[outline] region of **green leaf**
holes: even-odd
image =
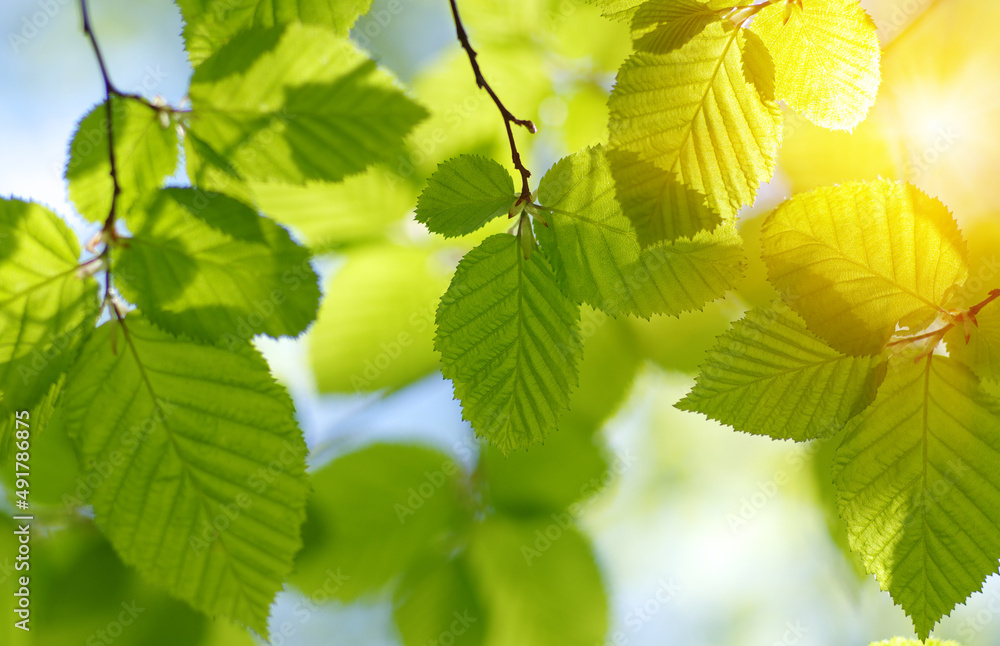
[[[431,177],[417,204],[416,219],[427,226],[430,231],[449,237],[465,235],[477,230],[493,219],[507,214],[518,198],[511,175],[499,164],[493,160],[479,155],[462,155],[441,164]]]
[[[600,430],[605,422],[616,413],[630,392],[637,374],[642,367],[644,357],[640,352],[631,321],[611,318],[605,314],[584,306],[581,311],[580,335],[583,340],[583,355],[579,372],[579,386],[571,395],[569,409],[562,418],[561,428],[568,431],[592,434]]]
[[[874,403],[848,425],[846,436],[837,453],[834,469],[841,513],[847,524],[851,548],[861,554],[867,568],[912,619],[919,637],[923,640],[937,621],[981,587],[986,577],[997,571],[1000,554],[1000,434],[1000,401],[982,392],[975,376],[963,365],[947,357],[934,354],[916,365],[903,356],[890,362],[889,372]]]
[[[464,419],[470,421],[477,434],[484,437],[505,453],[540,441],[558,426],[558,417],[567,407],[571,388],[576,385],[579,345],[577,325],[580,311],[560,289],[543,253],[535,253],[526,261],[515,236],[499,234],[489,237],[462,259],[437,311],[435,348],[442,354],[442,373],[453,382],[456,397],[462,402]]]
[[[498,510],[518,516],[543,515],[560,512],[576,502],[594,495],[600,491],[608,464],[590,428],[563,428],[549,437],[543,446],[533,447],[528,451],[505,456],[499,449],[489,446],[482,448],[479,468],[488,482],[488,501]]]
[[[490,518],[474,528],[469,546],[468,559],[480,600],[490,620],[486,627],[484,646],[592,646],[604,641],[608,627],[608,604],[598,568],[586,539],[568,522],[569,513],[557,519],[516,520],[500,516]]]
[[[112,102],[116,169],[121,192],[116,203],[116,212],[120,215],[127,213],[133,204],[158,187],[176,170],[178,159],[178,138],[176,128],[169,119],[165,124],[160,120],[165,114],[137,100],[123,97],[113,97]],[[65,174],[68,185],[69,196],[80,215],[93,222],[104,222],[110,211],[113,188],[110,169],[106,103],[102,103],[91,110],[78,125],[70,144],[70,152]]]
[[[773,71],[765,50],[752,34],[725,21],[711,24],[681,48],[666,54],[636,53],[623,64],[610,98],[609,153],[618,196],[626,216],[635,224],[642,244],[688,236],[717,225],[720,218],[731,218],[741,206],[752,203],[761,183],[771,179],[781,135],[781,113],[765,85]]]
[[[636,351],[640,357],[649,359],[663,369],[694,375],[706,361],[709,351],[717,344],[717,338],[729,329],[731,323],[742,315],[744,308],[729,300],[718,300],[707,304],[702,311],[688,313],[681,317],[657,316],[648,320],[634,319],[627,320],[635,337]]]
[[[410,183],[381,167],[373,167],[360,174],[351,176],[337,183],[311,182],[303,186],[268,183],[252,183],[250,187],[261,211],[271,218],[295,231],[312,249],[326,250],[342,245],[384,238],[392,226],[400,223],[412,210],[416,202],[416,190]]]
[[[297,561],[297,573],[292,581],[309,595],[323,588],[333,598],[349,600],[377,592],[419,563],[448,552],[464,519],[460,511],[462,469],[447,455],[425,447],[397,444],[377,444],[338,458],[315,473],[308,521],[304,529],[307,544]]]
[[[356,48],[327,29],[312,25],[292,24],[284,28],[252,29],[240,33],[197,68],[191,80],[190,95],[193,110],[188,130],[232,167],[245,180],[301,184],[314,180],[335,181],[362,171],[374,162],[393,158],[402,150],[403,138],[427,113],[398,90],[390,76],[381,71]]]
[[[633,228],[615,199],[613,181],[603,148],[595,147],[563,159],[550,169],[539,185],[539,202],[550,211],[548,228],[540,227],[537,233],[541,246],[551,259],[556,272],[574,300],[590,305],[612,315],[629,314],[646,318],[654,314],[665,313],[674,315],[701,308],[705,303],[719,298],[738,281],[742,273],[743,258],[740,238],[734,227],[728,224],[713,233],[702,232],[687,240],[641,249]]]
[[[799,3],[792,1],[773,4],[761,10],[751,24],[750,29],[760,37],[772,55],[775,69],[776,97],[817,125],[835,130],[851,130],[861,122],[875,102],[880,80],[880,46],[875,23],[856,0],[809,0]]]
[[[38,403],[73,360],[81,344],[95,323],[98,309],[97,284],[93,278],[78,276],[79,244],[75,235],[57,215],[36,203],[0,199],[0,414],[5,424],[12,411],[32,408]]]
[[[635,14],[640,6],[647,2],[647,0],[588,0],[588,2],[601,8],[603,16],[612,20],[626,22],[631,22]]]
[[[433,346],[435,308],[448,283],[448,273],[428,250],[421,248],[384,245],[359,249],[346,254],[346,263],[330,278],[317,322],[309,336],[309,356],[320,392],[353,392],[400,388],[436,370],[438,366],[438,358]]]
[[[971,327],[969,341],[965,341],[965,330],[961,324],[949,331],[945,337],[947,344],[949,355],[967,365],[982,378],[1000,384],[1000,301],[986,306],[976,316],[976,324]]]
[[[483,637],[488,620],[478,600],[463,559],[459,558],[447,562],[435,560],[410,572],[403,580],[395,595],[393,616],[405,646],[423,646],[446,643],[456,646],[480,646],[483,642]]]
[[[943,204],[911,185],[880,180],[845,184],[800,194],[783,203],[767,218],[762,229],[761,244],[770,282],[779,290],[787,303],[804,319],[809,329],[839,351],[851,355],[877,354],[899,326],[917,330],[930,323],[945,302],[954,284],[963,282],[968,272],[966,246],[954,219]]]
[[[637,51],[645,51],[657,54],[664,54],[679,48],[703,31],[708,24],[721,19],[721,14],[704,3],[697,0],[650,0],[639,6],[632,20],[632,36],[634,40],[634,46]]]
[[[299,22],[327,26],[340,36],[346,36],[357,18],[368,11],[372,0],[323,0],[303,2],[299,0],[177,0],[185,23],[184,34],[185,43],[192,66],[196,67],[241,31],[254,27],[267,28],[285,24]]]
[[[721,337],[702,368],[692,391],[676,405],[678,409],[701,413],[743,432],[799,441],[829,437],[841,430],[849,419],[869,404],[884,373],[884,366],[879,357],[848,357],[833,350],[807,330],[803,321],[785,305],[779,302],[768,309],[752,310]]]
[[[89,340],[69,376],[64,397],[68,430],[87,469],[96,521],[124,561],[206,614],[230,616],[266,636],[269,606],[291,568],[298,547],[309,487],[305,472],[306,447],[295,421],[291,398],[274,381],[263,358],[248,344],[227,350],[174,338],[132,313],[116,355],[112,350],[109,325],[102,326]]]
[[[299,335],[315,319],[319,301],[318,279],[309,262],[309,253],[291,239],[286,231],[241,202],[221,194],[181,188],[160,189],[150,200],[134,210],[129,222],[134,234],[115,256],[114,277],[124,297],[137,304],[152,322],[171,332],[202,340],[242,343],[261,333],[275,337]]]

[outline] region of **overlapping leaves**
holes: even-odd
[[[873,22],[854,0],[813,0],[746,4],[692,0],[651,0],[647,2],[600,2],[609,18],[630,20],[636,53],[621,66],[610,100],[609,153],[618,197],[626,216],[635,224],[642,245],[688,237],[714,228],[754,200],[760,185],[771,179],[781,138],[782,117],[775,100],[781,100],[815,122],[830,128],[851,129],[861,121],[874,101],[878,85],[879,50]]]
[[[681,408],[700,411],[737,429],[784,439],[842,438],[836,452],[834,476],[841,515],[846,522],[849,542],[881,585],[910,616],[922,640],[940,619],[979,588],[1000,560],[1000,475],[1000,400],[984,390],[980,378],[993,378],[994,307],[991,297],[966,309],[946,310],[968,274],[965,243],[952,216],[942,204],[910,186],[880,180],[819,189],[790,199],[769,215],[763,227],[762,248],[770,279],[781,292],[786,304],[751,312],[721,339]],[[935,354],[935,345],[947,337],[951,357]]]

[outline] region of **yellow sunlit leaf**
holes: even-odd
[[[880,180],[818,189],[787,200],[769,216],[762,229],[761,244],[770,282],[777,287],[788,304],[805,319],[808,328],[839,351],[852,355],[877,354],[898,326],[921,329],[936,316],[957,283],[963,283],[968,272],[966,243],[946,206],[911,185]]]
[[[874,23],[856,0],[807,0],[800,2],[790,1],[771,5],[760,12],[749,28],[759,35],[772,55],[775,67],[776,97],[818,125],[836,130],[851,130],[861,122],[875,101],[880,79],[879,68],[880,51]]]
[[[738,208],[753,201],[761,183],[770,179],[775,165],[775,150],[781,138],[781,113],[771,96],[773,71],[758,37],[727,22],[712,23],[678,50],[662,55],[638,52],[623,65],[610,99],[609,153],[618,196],[626,215],[634,222],[642,244],[684,236],[715,226],[719,219],[734,216]]]

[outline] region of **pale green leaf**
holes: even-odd
[[[956,283],[963,282],[968,272],[966,245],[954,219],[943,204],[910,185],[882,180],[823,188],[795,196],[778,207],[765,221],[760,239],[769,279],[786,301],[805,321],[810,330],[841,352],[854,355],[878,354],[898,325],[918,330],[935,318]]]
[[[970,327],[968,344],[965,339],[965,329],[961,323],[946,334],[946,338],[949,355],[971,367],[982,378],[1000,384],[1000,301],[985,306],[976,316],[976,324]]]
[[[486,627],[484,646],[592,646],[604,641],[608,627],[608,603],[598,568],[588,542],[574,527],[569,513],[558,518],[546,517],[535,520],[517,520],[501,516],[493,517],[473,528],[467,559],[480,600],[490,620]]]
[[[743,315],[743,308],[732,300],[719,300],[706,304],[703,310],[689,313],[680,317],[656,316],[648,320],[627,319],[635,337],[636,350],[641,357],[649,359],[665,370],[696,374],[721,335],[729,329],[731,322]]]
[[[876,33],[876,25],[857,0],[807,0],[803,2],[781,2],[772,4],[759,12],[749,28],[759,36],[770,52],[774,62],[776,97],[817,125],[836,130],[851,130],[861,122],[875,102],[880,80],[880,45]]]
[[[434,560],[416,568],[404,577],[394,597],[394,620],[400,632],[404,646],[425,646],[444,642],[454,646],[481,646],[488,621],[475,592],[463,558],[458,558],[450,561]]]
[[[293,405],[285,390],[275,383],[262,356],[248,344],[226,349],[179,340],[132,313],[114,354],[107,324],[91,336],[68,378],[64,401],[68,430],[86,467],[96,520],[124,561],[209,616],[226,615],[265,635],[269,606],[292,567],[292,559],[300,546],[300,533],[309,487],[305,472],[306,447],[295,421]]]
[[[588,2],[601,8],[603,16],[612,20],[626,22],[631,22],[639,7],[644,4],[647,0],[588,0]]]
[[[314,249],[330,249],[341,245],[383,238],[391,226],[401,221],[413,208],[416,202],[416,189],[404,179],[380,167],[373,167],[362,173],[348,177],[337,183],[311,182],[303,186],[268,183],[252,183],[250,187],[260,211],[296,232]]]
[[[725,21],[711,24],[681,48],[666,54],[635,53],[621,68],[609,102],[610,115],[609,157],[616,183],[616,190],[626,216],[635,223],[643,244],[692,235],[701,230],[713,228],[721,218],[731,218],[741,206],[752,203],[761,183],[771,179],[781,135],[781,112],[766,91],[766,81],[772,71],[766,52],[753,35]]]
[[[851,548],[861,554],[867,568],[912,619],[919,637],[925,639],[936,622],[981,587],[986,577],[997,571],[1000,547],[1000,401],[982,392],[977,379],[965,366],[947,357],[936,355],[915,363],[903,356],[890,362],[889,372],[872,406],[849,423],[846,436],[837,453],[834,469],[841,513],[847,524]]]
[[[635,50],[663,54],[681,47],[700,33],[709,23],[722,19],[722,14],[711,8],[706,3],[695,0],[649,0],[638,7],[632,21],[632,34]]]
[[[196,67],[240,32],[253,27],[266,28],[284,24],[298,22],[322,25],[332,29],[337,35],[346,36],[357,18],[367,12],[373,0],[244,0],[177,0],[185,23],[184,34],[185,43],[192,66]]]
[[[591,429],[578,427],[568,428],[564,425],[561,429],[547,438],[544,445],[506,456],[497,448],[490,446],[482,448],[479,469],[487,481],[487,499],[492,507],[515,516],[527,516],[535,514],[545,517],[562,511],[574,503],[594,495],[600,491],[608,465]]]
[[[579,376],[579,386],[571,395],[569,409],[563,416],[560,428],[572,432],[594,433],[600,430],[605,422],[616,413],[631,390],[634,381],[643,364],[643,357],[630,320],[612,318],[601,312],[585,306],[581,308],[580,336],[583,340],[583,357],[580,363]]]
[[[191,82],[190,95],[192,103],[189,130],[245,180],[296,183],[319,180],[334,181],[362,171],[374,162],[393,158],[402,150],[403,138],[427,113],[407,97],[393,83],[392,79],[350,43],[322,27],[295,23],[283,28],[253,29],[242,32],[196,69]]]
[[[309,336],[309,356],[319,390],[323,392],[353,392],[400,388],[436,370],[438,366],[438,358],[433,346],[435,308],[448,283],[448,272],[430,251],[421,248],[384,245],[353,250],[346,255],[346,260],[329,281],[318,319]]]
[[[576,385],[579,348],[578,329],[579,310],[561,290],[543,253],[537,251],[526,261],[516,237],[508,234],[491,235],[462,259],[438,309],[435,348],[441,353],[443,376],[452,380],[456,397],[463,403],[463,416],[475,430],[505,453],[541,441],[549,433],[557,429],[559,416],[567,407],[571,388]]]
[[[308,595],[324,590],[328,597],[350,600],[377,592],[418,564],[446,552],[463,520],[461,513],[461,467],[443,453],[424,447],[396,444],[377,444],[338,458],[315,473],[307,523],[303,530],[306,545],[297,561],[297,572],[292,581]]]
[[[32,408],[38,403],[73,360],[82,342],[95,323],[98,309],[97,284],[93,278],[78,276],[79,243],[75,235],[57,215],[37,203],[0,199],[0,412],[5,426],[12,411]]]
[[[242,203],[222,194],[179,188],[160,189],[150,200],[136,207],[130,220],[133,235],[115,256],[114,279],[125,297],[138,305],[150,320],[166,330],[193,338],[230,343],[246,342],[259,333],[275,337],[299,335],[315,318],[319,303],[318,279],[311,266],[308,252],[293,241],[285,230]]]
[[[614,315],[629,314],[646,318],[654,314],[666,313],[674,315],[701,308],[705,303],[719,298],[738,281],[742,273],[743,260],[740,236],[732,225],[723,225],[715,233],[700,232],[691,239],[641,249],[633,228],[615,198],[613,181],[603,148],[595,147],[560,160],[542,179],[539,189],[539,202],[552,213],[546,215],[550,227],[538,227],[538,239],[551,259],[556,273],[566,285],[572,298]]]
[[[951,641],[942,641],[935,639],[928,639],[923,641],[919,641],[900,637],[895,637],[890,640],[877,642],[872,642],[869,646],[960,646],[959,642]]]
[[[511,175],[496,161],[480,155],[462,155],[441,164],[428,181],[428,185],[421,194],[416,208],[416,219],[427,226],[430,231],[449,237],[465,235],[477,230],[493,219],[507,214],[518,197]]]
[[[741,431],[780,439],[807,440],[832,436],[844,427],[848,420],[871,402],[885,370],[879,357],[848,357],[833,350],[807,330],[803,321],[786,306],[778,302],[770,308],[752,310],[721,337],[702,368],[692,391],[677,404],[678,409],[701,413]]]
[[[161,114],[152,107],[132,98],[114,97],[112,103],[116,170],[121,191],[116,202],[116,213],[125,214],[134,203],[158,187],[175,171],[178,160],[178,140],[176,128],[169,119],[164,124]],[[113,190],[110,168],[106,104],[102,103],[91,110],[78,125],[70,144],[70,152],[65,172],[70,198],[80,215],[93,222],[103,222],[109,215]]]

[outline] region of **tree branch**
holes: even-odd
[[[104,83],[106,98],[105,104],[106,110],[106,125],[109,150],[110,174],[113,186],[111,206],[103,227],[102,232],[106,237],[115,235],[114,230],[117,201],[121,191],[119,182],[114,143],[113,111],[112,97],[120,94],[111,81],[104,58],[91,25],[86,0],[80,0],[80,7],[82,15],[84,33],[89,39],[96,57]]]
[[[467,54],[476,79],[477,86],[487,92],[502,115],[504,122],[512,155],[513,164],[520,174],[523,182],[518,204],[530,202],[531,194],[528,179],[531,175],[530,171],[524,166],[517,148],[513,133],[512,124],[524,127],[532,133],[538,132],[535,126],[530,120],[518,119],[506,108],[495,92],[485,79],[477,61],[477,53],[472,47],[459,15],[456,0],[449,0],[456,29],[457,38]]]

